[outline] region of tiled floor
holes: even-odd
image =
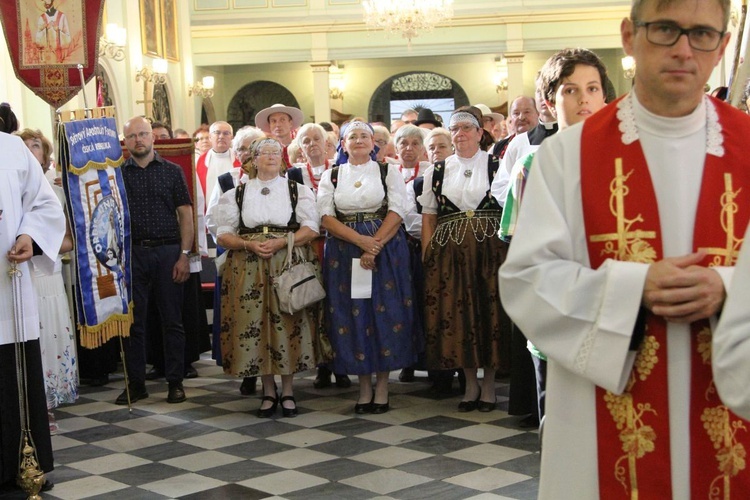
[[[103,388],[84,388],[78,403],[55,410],[60,430],[53,438],[56,468],[52,475],[56,487],[43,498],[76,499],[84,498],[147,499],[389,499],[534,499],[537,495],[539,468],[538,434],[518,427],[519,417],[509,417],[505,411],[457,413],[458,388],[454,396],[441,399],[433,397],[425,377],[409,384],[397,382],[397,373],[392,374],[390,410],[387,414],[358,416],[352,410],[359,389],[313,389],[313,373],[294,382],[300,415],[294,418],[257,419],[254,414],[260,398],[239,395],[240,381],[223,375],[220,368],[207,359],[194,364],[201,376],[185,382],[188,402],[174,405],[165,403],[167,385],[163,381],[147,382],[150,397],[135,404],[132,413],[112,403],[124,386],[121,377]],[[499,407],[505,408],[507,384],[498,384]]]

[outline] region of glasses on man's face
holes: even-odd
[[[215,130],[210,132],[211,134],[224,137],[228,137],[232,135],[233,134],[229,131],[225,131]]]
[[[681,27],[675,23],[666,21],[648,22],[634,21],[635,26],[641,28],[646,28],[646,38],[650,43],[661,46],[672,46],[676,44],[682,35],[686,35],[691,48],[699,51],[710,52],[716,50],[720,44],[725,32],[702,26],[686,29]]]
[[[277,151],[262,151],[258,153],[258,156],[273,157],[281,156],[282,155],[281,151],[275,150]]]
[[[452,134],[456,134],[460,132],[468,133],[479,128],[472,125],[466,124],[458,126],[450,127],[449,130]]]
[[[154,135],[150,132],[143,131],[136,134],[137,133],[132,133],[125,136],[125,140],[131,141],[135,139],[136,137],[140,140],[144,140],[150,136]]]

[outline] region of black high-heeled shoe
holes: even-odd
[[[461,401],[458,406],[458,412],[471,412],[477,409],[479,405],[481,396],[481,387],[475,400],[469,401]]]
[[[292,396],[282,396],[279,401],[281,404],[282,413],[283,417],[291,418],[297,416],[298,412],[295,398]],[[294,403],[294,408],[287,408],[282,405],[286,401],[290,401]]]
[[[264,401],[272,401],[272,406],[268,408],[264,409],[260,408],[257,411],[257,418],[268,418],[272,417],[275,413],[278,405],[279,400],[277,396],[263,396],[261,400],[261,407]]]
[[[356,403],[354,408],[355,414],[360,414],[358,415],[364,414],[371,413],[374,402],[374,393],[371,400],[371,401],[367,403]]]
[[[375,403],[374,402],[371,404],[371,408],[370,412],[373,414],[383,414],[389,411],[389,401],[387,401],[387,402],[383,404]]]

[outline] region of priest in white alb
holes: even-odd
[[[750,424],[730,412],[717,395],[714,380],[729,375],[711,364],[711,332],[726,297],[743,232],[750,219],[750,157],[745,153],[750,119],[730,106],[704,95],[704,85],[723,56],[728,40],[729,0],[634,0],[631,15],[620,24],[624,51],[636,59],[637,70],[632,91],[583,122],[545,140],[534,159],[509,255],[500,272],[501,297],[508,313],[533,343],[548,356],[547,413],[543,434],[540,499],[635,499],[748,498],[750,474],[745,458],[750,446]]]
[[[12,487],[19,470],[19,448],[21,432],[16,363],[16,347],[25,352],[30,428],[40,467],[45,473],[53,469],[53,462],[39,344],[40,332],[35,293],[32,286],[28,261],[35,255],[35,265],[52,271],[65,233],[65,216],[58,200],[37,161],[20,138],[0,132],[0,150],[3,154],[0,164],[0,473],[0,492]],[[13,283],[9,275],[11,263],[15,263],[21,274],[16,287],[18,294],[14,299]]]

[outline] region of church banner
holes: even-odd
[[[77,261],[76,300],[78,321],[82,347],[95,348],[117,335],[128,336],[132,321],[130,221],[126,193],[121,169],[123,157],[114,118],[97,118],[61,123],[58,130],[59,156],[72,231],[76,242],[75,253]]]
[[[53,107],[61,107],[81,90],[82,84],[78,66],[82,67],[84,81],[88,81],[94,74],[98,61],[98,45],[101,18],[105,0],[1,0],[0,5],[0,18],[16,77],[37,95]]]

